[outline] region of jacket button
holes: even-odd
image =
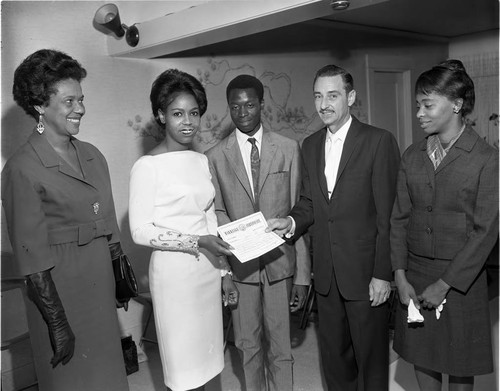
[[[430,205],[428,206],[427,207],[427,211],[430,212],[433,210],[432,206]]]
[[[432,232],[432,228],[431,227],[427,227],[426,229],[426,233],[429,234],[433,233]]]

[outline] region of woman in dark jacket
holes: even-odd
[[[449,375],[450,390],[473,390],[474,376],[492,372],[493,365],[485,262],[498,237],[498,151],[486,143],[464,120],[474,107],[474,85],[460,61],[448,60],[420,75],[416,84],[417,117],[427,137],[409,147],[403,156],[399,173],[396,198],[391,221],[391,241],[393,270],[402,306],[397,310],[394,348],[403,358],[414,365],[416,376],[421,389],[426,391],[441,390],[443,373]],[[422,323],[409,323],[407,307],[411,300],[424,319]]]
[[[87,73],[76,60],[61,52],[53,50],[39,50],[25,59],[15,71],[13,91],[15,101],[38,122],[36,127],[26,143],[9,158],[2,172],[2,199],[10,239],[20,274],[25,275],[29,299],[26,304],[31,342],[40,391],[129,390],[122,353],[116,308],[112,258],[121,255],[118,228],[106,160],[94,146],[76,139],[85,110],[80,82]]]

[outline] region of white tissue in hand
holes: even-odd
[[[408,307],[408,313],[407,322],[410,323],[416,323],[414,322],[420,323],[424,321],[424,319],[420,312],[416,307],[412,299],[411,298]]]
[[[436,318],[438,321],[440,317],[440,313],[441,313],[443,309],[443,305],[446,303],[446,299],[444,299],[442,303],[437,307],[435,312],[436,314]]]

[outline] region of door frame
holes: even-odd
[[[386,56],[374,54],[366,54],[365,59],[366,80],[368,113],[368,122],[372,124],[372,99],[374,76],[375,71],[398,73],[402,75],[402,100],[398,114],[402,116],[403,132],[398,134],[400,141],[400,146],[401,153],[413,143],[412,130],[412,108],[411,104],[413,95],[411,85],[411,75],[412,70],[408,60],[392,56]]]

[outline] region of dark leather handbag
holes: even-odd
[[[128,336],[121,339],[121,342],[126,372],[127,376],[138,371],[139,369],[137,347],[131,336]]]
[[[120,302],[127,302],[130,298],[138,296],[138,289],[136,279],[132,268],[127,256],[123,254],[116,258],[112,261],[115,278],[116,290],[116,299]]]

